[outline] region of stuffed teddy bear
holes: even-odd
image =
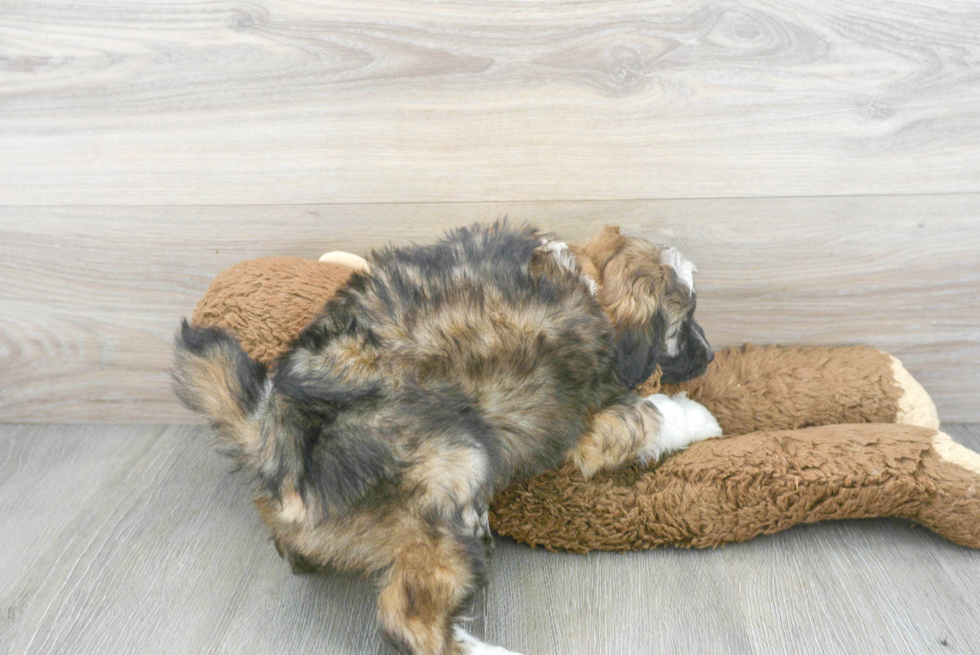
[[[638,386],[638,393],[685,393],[708,408],[720,422],[726,436],[697,443],[652,467],[635,466],[585,479],[573,466],[564,466],[513,484],[496,496],[489,513],[494,531],[535,547],[582,552],[594,549],[622,551],[660,546],[713,547],[785,529],[797,524],[831,519],[895,516],[912,520],[963,546],[980,549],[980,456],[940,432],[936,408],[925,391],[893,356],[867,347],[744,347],[719,351],[704,377],[676,386],[660,386],[656,376]],[[318,261],[286,257],[257,259],[238,264],[218,275],[194,310],[193,323],[221,327],[236,335],[249,356],[271,365],[356,269],[368,266],[364,260],[348,253],[329,253]]]

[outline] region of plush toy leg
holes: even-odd
[[[893,356],[878,350],[862,346],[840,347],[747,346],[717,351],[705,375],[680,385],[664,385],[661,392],[669,394],[687,391],[690,398],[706,406],[719,422],[728,436],[763,430],[800,428],[807,426],[852,423],[897,423],[938,429],[939,423],[935,405],[924,389]],[[645,386],[641,384],[637,391],[644,393]]]
[[[908,517],[925,526],[955,543],[972,548],[980,548],[980,467],[980,455],[956,442],[944,433],[937,431],[930,438],[931,447],[923,455],[923,476],[928,476],[936,485],[936,492],[928,496],[916,512],[910,513]]]
[[[853,424],[757,433],[699,442],[652,469],[633,468],[616,474],[601,474],[586,482],[576,471],[561,468],[510,487],[496,497],[490,515],[493,530],[529,544],[570,551],[643,549],[661,545],[713,547],[783,530],[798,524],[833,519],[893,516],[910,519],[961,545],[980,549],[980,457],[935,429],[885,424]]]

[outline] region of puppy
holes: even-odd
[[[254,500],[280,551],[296,568],[329,567],[379,574],[378,618],[383,635],[404,652],[416,655],[469,655],[510,652],[481,643],[458,626],[458,619],[483,581],[489,533],[486,510],[493,493],[510,482],[571,460],[587,476],[637,460],[650,460],[721,431],[704,408],[685,398],[639,397],[630,390],[659,366],[667,383],[702,374],[713,354],[694,318],[694,267],[676,251],[619,235],[617,228],[606,228],[581,246],[570,246],[532,227],[497,223],[453,230],[434,245],[379,249],[276,363],[272,373],[248,357],[233,337],[217,329],[182,325],[176,341],[175,390],[186,406],[205,415],[256,482]]]

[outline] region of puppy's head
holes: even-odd
[[[620,380],[630,389],[648,378],[659,364],[662,372],[661,380],[666,383],[682,382],[703,374],[714,356],[701,328],[694,319],[696,300],[693,279],[696,268],[675,249],[658,246],[641,239],[625,237],[619,234],[619,228],[607,226],[575,250],[584,272],[599,284],[598,300],[611,320],[616,332]]]

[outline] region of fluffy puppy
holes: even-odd
[[[703,373],[712,353],[694,319],[693,267],[677,253],[605,228],[586,244],[571,247],[531,227],[497,223],[453,230],[434,245],[379,249],[276,363],[272,373],[248,358],[234,338],[218,329],[193,327],[184,322],[176,341],[175,390],[186,406],[205,415],[255,479],[255,502],[281,553],[297,567],[326,567],[379,573],[378,621],[385,638],[412,655],[470,655],[509,652],[483,644],[456,623],[482,582],[488,541],[487,507],[493,493],[511,481],[572,460],[587,475],[639,459],[649,459],[721,432],[703,407],[686,399],[639,398],[630,389],[660,365],[668,382]]]
[[[663,382],[672,384],[686,381],[702,375],[714,356],[703,331],[693,318],[696,307],[696,295],[693,276],[697,268],[674,248],[659,247],[640,239],[622,237],[618,227],[605,226],[588,242],[570,248],[586,277],[597,282],[599,303],[607,313],[616,334],[620,378],[625,385],[631,388],[647,379],[659,364]]]

